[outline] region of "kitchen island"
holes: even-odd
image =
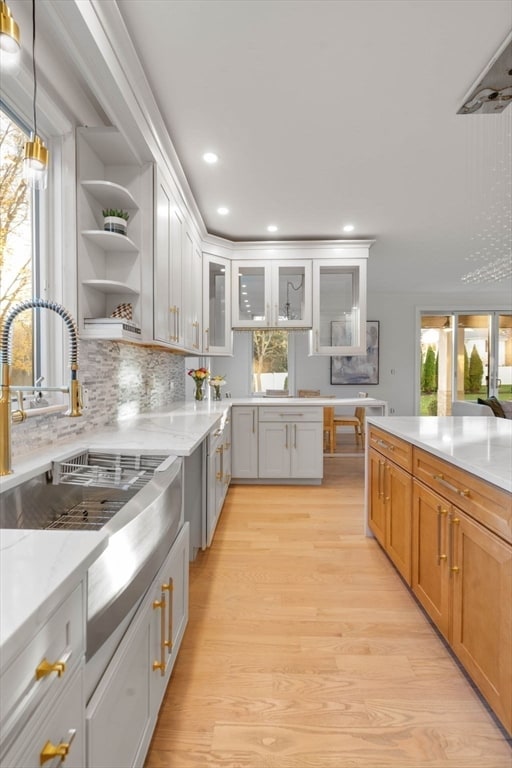
[[[412,417],[378,418],[369,417],[368,422],[366,460],[366,532],[375,537],[424,610],[451,648],[507,730],[512,731],[512,566],[512,421],[493,417]]]

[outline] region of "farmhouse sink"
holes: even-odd
[[[54,462],[50,471],[43,472],[0,494],[0,528],[37,529],[98,530],[111,520],[144,485],[152,479],[155,469],[165,457],[124,456],[106,453],[91,453],[84,451],[63,462]]]

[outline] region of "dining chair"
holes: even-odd
[[[335,410],[333,406],[323,407],[323,423],[324,445],[324,451],[328,448],[329,453],[334,453],[335,449],[335,437],[334,414]]]
[[[364,443],[365,409],[362,407],[356,407],[353,416],[345,415],[334,416],[333,423],[334,421],[334,433],[336,436],[336,431],[338,427],[344,427],[346,426],[354,428],[355,434],[356,444],[360,443],[362,448],[364,448]]]

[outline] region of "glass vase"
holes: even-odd
[[[213,386],[214,392],[214,400],[216,401],[220,401],[221,399],[221,390],[220,385],[215,385]]]
[[[195,400],[200,401],[204,400],[204,381],[202,380],[198,380],[196,381],[195,382]]]

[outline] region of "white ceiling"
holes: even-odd
[[[456,115],[467,93],[506,38],[512,26],[512,3],[508,0],[116,0],[142,64],[208,231],[233,240],[375,238],[369,265],[370,288],[393,291],[416,289],[430,293],[467,290],[502,292],[511,282],[488,280],[494,264],[510,259],[512,159],[511,140],[512,106],[499,115]],[[221,158],[216,166],[206,166],[201,155],[211,149]],[[470,285],[462,278],[483,267],[483,278]],[[342,226],[349,222],[356,226],[352,235],[344,235]],[[230,215],[222,217],[216,212],[220,204],[229,207]],[[277,236],[267,233],[267,224],[279,226]]]

